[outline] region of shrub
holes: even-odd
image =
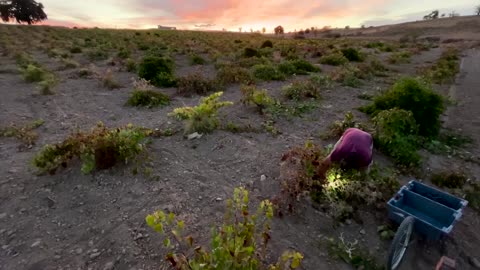
[[[113,167],[115,164],[123,162],[125,163],[133,160],[144,151],[145,147],[144,140],[148,133],[146,130],[130,125],[120,128],[108,129],[101,123],[89,132],[78,132],[69,136],[66,140],[58,144],[52,145],[46,145],[35,157],[33,161],[34,165],[42,172],[48,172],[53,175],[60,167],[66,167],[71,160],[75,158],[80,158],[82,162],[82,173],[89,173],[96,169],[101,170]]]
[[[146,224],[160,234],[164,239],[163,244],[170,252],[165,258],[175,269],[221,269],[242,270],[246,269],[273,270],[280,270],[295,269],[299,267],[303,256],[296,252],[285,252],[275,265],[265,265],[268,244],[271,238],[270,223],[273,216],[273,209],[270,201],[262,201],[255,212],[249,208],[249,192],[243,188],[236,188],[232,199],[227,200],[225,218],[224,222],[217,230],[217,225],[212,231],[212,241],[210,249],[204,248],[196,244],[191,236],[185,236],[185,223],[172,213],[167,214],[162,211],[158,211],[146,217]]]
[[[70,49],[70,53],[75,54],[82,53],[82,49],[79,47],[73,47],[71,48]]]
[[[175,85],[175,80],[173,76],[174,68],[174,64],[172,60],[168,58],[155,56],[145,56],[139,65],[138,68],[139,77],[150,81],[153,85],[161,87],[170,87]]]
[[[223,92],[218,92],[206,97],[202,98],[198,106],[192,107],[188,107],[176,108],[170,115],[178,118],[182,120],[186,120],[185,133],[188,134],[195,132],[203,133],[207,133],[211,132],[217,128],[219,124],[218,114],[218,110],[224,107],[228,106],[233,105],[233,102],[220,102],[219,99],[223,94]]]
[[[462,173],[458,172],[440,172],[442,173],[437,173],[433,175],[432,175],[431,179],[432,183],[440,187],[443,187],[455,189],[462,188],[467,182],[467,176]]]
[[[364,59],[364,57],[357,49],[353,48],[345,48],[347,49],[342,49],[341,51],[344,57],[348,59],[349,61],[354,62],[362,62]]]
[[[389,56],[388,61],[389,63],[393,64],[410,63],[411,53],[406,51],[404,51],[402,52],[393,53]]]
[[[224,65],[218,70],[217,75],[216,77],[218,82],[223,84],[226,85],[236,83],[248,83],[252,81],[253,79],[248,69],[242,67],[238,67],[233,65]]]
[[[296,80],[290,84],[282,88],[283,94],[288,98],[293,100],[298,101],[305,98],[311,98],[318,99],[321,97],[320,92],[320,85],[317,85],[315,80]]]
[[[362,108],[362,111],[374,116],[383,110],[398,108],[412,112],[416,122],[419,126],[419,134],[426,137],[434,137],[438,134],[440,126],[440,116],[443,112],[445,108],[444,101],[441,95],[435,93],[429,85],[418,79],[407,77],[397,81],[392,88],[380,96],[376,97],[372,105]]]
[[[267,40],[263,42],[261,46],[261,48],[273,48],[273,44],[272,41],[268,40]]]
[[[322,56],[320,59],[320,63],[323,64],[335,66],[343,65],[347,63],[348,63],[348,59],[342,54],[337,52]]]
[[[92,69],[87,68],[83,68],[78,71],[78,76],[81,77],[87,77],[91,76],[95,74],[96,73],[91,70]]]
[[[167,105],[170,103],[170,97],[164,94],[153,90],[146,80],[140,78],[140,81],[134,81],[134,89],[129,98],[126,105],[141,107],[139,106],[148,107],[153,107]]]
[[[65,68],[68,69],[78,68],[81,65],[78,62],[72,59],[68,59],[62,58],[61,61],[64,65]]]
[[[92,50],[88,50],[86,54],[88,58],[92,61],[98,61],[105,60],[109,58],[109,53],[104,50],[100,49],[90,49]]]
[[[40,87],[41,93],[44,95],[48,95],[54,93],[50,90],[58,83],[54,75],[54,74],[40,67],[29,64],[25,69],[20,69],[26,82],[37,82]]]
[[[131,106],[135,106],[140,107],[140,106],[147,107],[154,107],[159,106],[168,105],[170,101],[170,98],[166,95],[162,93],[151,90],[147,90],[135,89],[131,94],[130,98],[128,99],[127,104]]]
[[[284,74],[287,75],[295,75],[297,71],[296,67],[293,65],[292,61],[284,61],[278,65],[278,70]]]
[[[322,139],[330,139],[335,138],[337,139],[341,137],[347,129],[352,128],[357,128],[362,129],[362,125],[356,121],[356,120],[352,112],[348,112],[344,115],[344,119],[340,121],[338,120],[334,122],[330,125],[328,133],[326,133],[323,137],[322,135]]]
[[[200,56],[196,54],[194,54],[190,56],[190,63],[193,65],[204,65],[206,63],[205,59]]]
[[[417,152],[418,146],[419,148],[417,133],[418,135],[418,127],[412,112],[396,108],[394,108],[389,110],[381,111],[373,120],[375,127],[374,140],[378,148],[390,156],[399,164],[408,167],[418,166],[421,158]]]
[[[49,72],[42,68],[29,64],[26,68],[26,69],[21,70],[25,81],[30,82],[40,82],[44,80],[49,76]]]
[[[264,111],[277,103],[267,92],[266,90],[258,90],[255,86],[251,85],[245,85],[241,87],[242,97],[242,98],[241,102],[245,105],[253,105],[257,107],[261,113],[262,113],[266,112]]]
[[[126,68],[128,72],[135,72],[137,68],[136,62],[132,59],[130,58],[128,58],[125,63]]]
[[[112,71],[109,69],[108,69],[101,79],[102,83],[102,86],[111,90],[114,89],[120,88],[122,86],[114,79]]]
[[[126,59],[130,57],[131,55],[131,51],[126,48],[121,48],[117,54],[118,57],[122,59]]]
[[[286,61],[281,63],[278,67],[278,70],[283,73],[287,75],[305,75],[310,73],[311,72],[319,72],[320,68],[316,67],[306,60],[302,59],[298,59],[296,60]]]
[[[254,57],[258,57],[259,55],[258,51],[252,48],[245,48],[243,54],[244,57],[249,58]]]
[[[271,65],[256,65],[252,67],[253,76],[258,79],[266,81],[275,80],[284,80],[285,76],[273,66]]]
[[[24,69],[28,67],[29,65],[38,66],[40,65],[34,61],[32,57],[28,53],[24,52],[19,52],[21,53],[16,53],[14,57],[16,61],[17,65]]]
[[[220,87],[218,81],[214,80],[203,77],[200,73],[194,73],[177,79],[177,93],[187,96],[191,96],[193,94],[197,94],[202,95],[206,94],[210,92],[218,91]]]
[[[332,80],[339,82],[346,86],[354,87],[358,87],[362,84],[359,77],[362,76],[362,75],[359,69],[355,66],[351,64],[350,64],[345,65],[340,67],[338,67],[331,73]]]
[[[40,119],[33,122],[20,126],[13,124],[7,127],[0,127],[0,137],[14,137],[21,141],[24,146],[30,146],[34,144],[38,138],[38,134],[34,130],[43,125],[44,121]]]

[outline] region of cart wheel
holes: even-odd
[[[387,270],[393,270],[397,269],[400,265],[408,247],[413,230],[413,227],[415,220],[412,216],[408,216],[410,217],[405,218],[399,227],[396,233],[390,248],[387,266]]]

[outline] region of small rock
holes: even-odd
[[[0,220],[3,219],[7,217],[7,213],[1,213],[0,216]]]
[[[261,182],[262,180],[262,182],[266,180],[268,178],[264,175],[261,175],[260,180]]]
[[[57,260],[61,259],[61,256],[60,255],[56,255],[55,254],[54,259]]]
[[[346,221],[345,219],[345,223],[348,225],[351,225],[352,224],[352,220],[351,219],[347,219]]]
[[[194,133],[193,133],[187,136],[188,140],[192,140],[201,138],[203,135],[196,132]]]
[[[219,197],[215,199],[217,200],[216,201],[218,202],[223,200],[223,199]]]
[[[470,257],[470,262],[472,265],[478,269],[480,269],[480,260],[476,258]]]
[[[90,254],[90,259],[94,259],[100,256],[101,254],[101,252],[98,252]]]
[[[83,249],[81,248],[77,248],[75,251],[76,254],[79,255],[83,253]]]
[[[359,233],[363,235],[367,234],[366,233],[366,232],[363,228],[362,231],[361,229]]]
[[[104,267],[103,270],[113,270],[114,268],[114,264],[116,263],[112,262],[107,262]]]
[[[41,241],[42,240],[38,240],[34,242],[31,246],[32,248],[37,246],[40,245]]]

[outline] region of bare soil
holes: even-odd
[[[18,148],[19,142],[13,138],[0,138],[0,269],[132,269],[170,269],[164,261],[160,238],[145,225],[145,216],[158,209],[176,212],[183,219],[196,237],[204,242],[210,234],[210,228],[222,220],[226,198],[230,197],[235,186],[246,186],[251,192],[253,201],[270,198],[279,191],[279,162],[283,153],[311,138],[317,143],[325,145],[333,141],[322,141],[319,135],[325,132],[332,121],[342,119],[346,111],[353,111],[358,119],[367,122],[367,117],[355,109],[370,102],[357,98],[362,93],[374,94],[389,87],[390,80],[377,79],[365,83],[361,88],[339,87],[325,92],[318,108],[300,118],[278,120],[275,125],[282,133],[276,137],[268,133],[245,133],[235,134],[220,130],[196,140],[186,140],[181,134],[154,139],[149,149],[153,171],[151,177],[132,174],[130,166],[117,166],[110,170],[97,172],[92,175],[82,175],[77,163],[53,176],[36,176],[31,165],[32,158],[45,144],[59,142],[77,129],[88,130],[100,120],[112,128],[130,123],[151,128],[181,128],[181,124],[166,115],[176,107],[196,104],[201,97],[184,98],[175,96],[171,105],[155,109],[139,109],[124,106],[131,90],[130,81],[136,75],[114,69],[114,77],[124,86],[119,90],[105,90],[96,79],[76,77],[78,69],[62,70],[59,63],[40,52],[33,51],[34,58],[54,72],[61,80],[52,96],[39,95],[35,85],[25,83],[18,72],[14,60],[0,56],[0,125],[25,123],[41,118],[47,122],[37,130],[40,138],[31,149]],[[352,269],[349,265],[333,259],[327,253],[323,237],[337,237],[341,235],[351,241],[358,239],[361,246],[376,256],[380,262],[385,262],[390,242],[380,240],[376,227],[387,222],[386,212],[360,212],[358,220],[343,224],[336,224],[324,213],[305,201],[296,215],[275,219],[273,225],[273,251],[269,258],[277,257],[284,249],[294,249],[304,254],[303,269]],[[471,162],[455,156],[444,156],[423,152],[425,163],[421,174],[426,182],[434,170],[462,169],[471,177],[471,181],[479,181],[480,107],[479,50],[470,50],[465,52],[461,73],[454,87],[436,86],[437,90],[452,97],[456,102],[445,116],[445,127],[454,128],[473,138],[475,142],[471,147]],[[432,269],[443,254],[457,260],[458,269],[475,269],[472,260],[480,260],[480,219],[478,213],[468,208],[450,238],[440,243],[427,243],[420,240],[411,248],[402,269]],[[265,119],[254,110],[241,105],[239,86],[232,86],[225,90],[224,99],[234,101],[235,105],[223,111],[224,120],[260,127]],[[414,57],[411,64],[398,65],[393,68],[399,71],[394,77],[414,73],[419,64],[436,61],[443,48],[436,48]],[[184,55],[176,59],[178,75],[185,75],[198,69],[207,74],[215,73],[213,66],[190,67]],[[272,94],[279,96],[281,87],[289,82],[269,82],[261,85]],[[375,160],[382,166],[391,164],[387,157],[375,152]],[[105,62],[95,62],[98,69],[103,72],[108,68]],[[414,177],[403,174],[399,179],[402,184]],[[85,65],[89,62],[79,56],[75,56],[79,62]],[[162,89],[173,96],[175,89]],[[260,181],[262,175],[266,175],[266,180]]]

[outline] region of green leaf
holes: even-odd
[[[153,227],[155,223],[155,217],[152,215],[148,215],[146,218],[146,222],[148,226],[153,228]]]

